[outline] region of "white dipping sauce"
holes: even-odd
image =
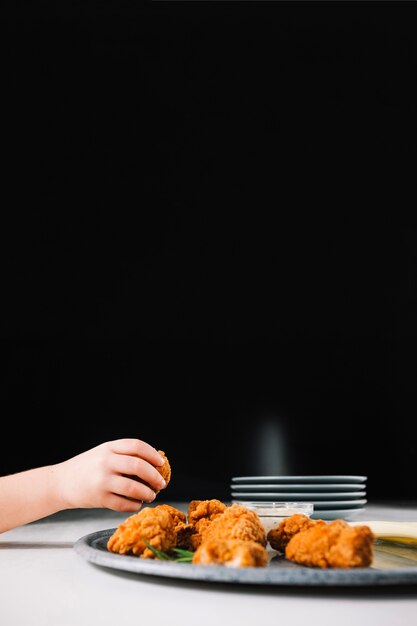
[[[279,502],[249,502],[239,501],[238,503],[255,512],[260,519],[264,527],[266,534],[271,530],[277,528],[281,521],[296,514],[301,514],[309,518],[313,511],[313,503]]]
[[[256,512],[260,519],[264,527],[266,534],[272,529],[277,528],[281,521],[295,514],[301,513],[305,515],[305,513],[299,510],[295,509],[294,510],[288,509],[285,511],[285,515],[282,514],[282,510],[275,512],[269,508],[256,508],[251,509]],[[309,517],[309,514],[306,515]]]
[[[271,529],[275,529],[284,518],[280,516],[270,515],[263,515],[259,513],[258,514],[264,527],[266,533],[268,533]]]

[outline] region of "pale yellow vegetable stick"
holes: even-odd
[[[417,522],[377,521],[364,521],[350,522],[350,526],[360,526],[364,525],[369,527],[375,535],[377,539],[385,541],[405,544],[417,547]]]

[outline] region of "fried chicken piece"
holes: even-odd
[[[224,512],[226,505],[218,499],[212,499],[210,500],[191,500],[188,507],[188,522],[194,525],[202,519],[206,519],[211,521]]]
[[[166,510],[173,518],[175,524],[176,542],[176,547],[177,547],[192,551],[195,549],[192,544],[191,537],[196,531],[193,525],[187,523],[185,513],[170,505],[166,504],[162,504],[154,508],[159,509]]]
[[[162,487],[165,489],[170,481],[171,477],[171,469],[170,464],[165,454],[162,450],[158,450],[159,455],[164,459],[164,465],[155,467],[155,468],[160,474],[165,481],[165,487]],[[138,477],[134,476],[128,476],[131,478],[147,486],[154,491],[156,495],[160,493],[161,489],[157,489],[146,481]]]
[[[204,518],[199,520],[196,524],[192,526],[194,532],[190,532],[189,540],[190,542],[191,550],[195,551],[201,544],[206,531],[212,523],[209,519]]]
[[[190,551],[195,551],[197,546],[197,542],[194,538],[197,534],[195,527],[191,524],[180,524],[176,529],[177,536],[177,540],[176,547],[184,549]]]
[[[210,500],[194,500],[190,501],[188,509],[188,523],[193,527],[186,532],[186,539],[189,547],[186,549],[196,550],[201,543],[205,533],[213,521],[225,511],[226,505],[218,499],[212,499]]]
[[[145,558],[155,558],[154,553],[145,545],[144,541],[146,541],[153,547],[162,551],[168,551],[175,547],[177,536],[175,530],[175,523],[173,515],[162,507],[146,507],[128,518],[121,524],[118,527],[109,539],[107,543],[107,547],[109,551],[123,554],[133,554]]]
[[[157,471],[161,474],[162,478],[165,480],[166,484],[164,488],[166,488],[166,487],[170,481],[171,477],[171,469],[170,464],[166,455],[162,450],[158,450],[159,455],[165,460],[165,461],[164,465],[156,467]],[[154,490],[157,495],[161,491],[159,490]]]
[[[166,504],[160,504],[162,505],[155,506],[154,509],[158,509],[167,511],[172,517],[174,521],[176,529],[182,524],[186,524],[186,517],[185,513],[178,509],[170,505]]]
[[[267,564],[267,553],[266,548],[256,541],[252,541],[235,539],[210,539],[203,542],[199,547],[194,554],[192,562],[195,564],[209,565],[220,564],[230,567],[265,567]]]
[[[285,558],[303,565],[325,568],[331,567],[340,568],[367,567],[372,563],[375,537],[371,530],[368,526],[361,526],[351,527],[342,520],[335,520],[329,523],[316,524],[295,534],[289,541],[285,549]]]
[[[273,549],[284,553],[286,546],[292,537],[299,532],[312,527],[317,524],[325,524],[324,520],[312,520],[304,514],[295,514],[282,520],[276,528],[270,530],[267,535],[267,539]]]
[[[206,540],[217,539],[236,539],[246,541],[254,541],[265,547],[267,542],[264,527],[258,515],[255,511],[249,509],[242,505],[233,504],[224,510],[224,512],[213,520],[208,528],[203,532],[202,539],[203,544]]]

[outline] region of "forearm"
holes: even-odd
[[[65,508],[60,492],[59,483],[59,466],[53,465],[34,469],[0,478],[0,532],[4,532],[10,529],[44,517]]]

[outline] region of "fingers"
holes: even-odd
[[[111,493],[107,495],[107,496],[104,502],[104,506],[109,509],[116,511],[125,512],[136,512],[140,510],[142,503],[140,502],[134,501],[124,497],[116,494]]]
[[[162,466],[165,461],[159,454],[156,449],[151,446],[147,443],[138,439],[132,439],[126,438],[124,439],[115,440],[111,442],[111,448],[113,452],[125,455],[136,456],[145,460],[155,466]]]
[[[162,490],[166,485],[165,481],[155,467],[146,461],[140,458],[123,454],[115,454],[111,461],[113,471],[124,475],[135,476],[147,483],[156,490]],[[152,493],[151,489],[147,488],[149,492]]]
[[[114,475],[110,479],[108,485],[108,489],[111,493],[128,498],[133,501],[136,501],[136,505],[141,504],[143,501],[148,502],[152,502],[155,498],[155,493],[147,486],[140,482],[126,476]]]

